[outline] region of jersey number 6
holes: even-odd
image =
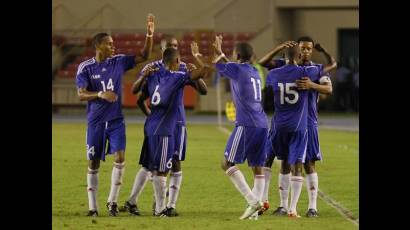
[[[161,99],[160,95],[158,91],[159,85],[157,85],[152,96],[151,104],[156,105],[158,105],[159,104]]]

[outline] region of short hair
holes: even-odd
[[[299,47],[297,46],[292,46],[294,47],[287,48],[285,52],[288,59],[291,60],[296,60],[294,59],[298,58],[299,52]]]
[[[235,47],[237,55],[239,55],[239,57],[238,59],[245,61],[250,61],[253,55],[253,49],[251,45],[247,43],[243,42],[241,43],[237,43]]]
[[[103,33],[99,33],[95,35],[92,39],[92,44],[95,49],[96,47],[96,46],[100,44],[105,37],[110,36],[108,33],[102,32]]]
[[[297,41],[298,43],[303,42],[312,42],[313,45],[315,45],[315,44],[312,38],[308,36],[303,36],[299,38],[298,39]]]
[[[166,46],[166,44],[171,42],[173,40],[177,40],[175,36],[167,34],[161,39],[160,44],[161,48],[166,48],[164,49],[168,48]]]
[[[176,49],[172,48],[166,48],[163,53],[163,60],[164,64],[169,64],[173,62],[171,61],[173,61],[179,56],[179,52]]]

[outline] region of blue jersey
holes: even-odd
[[[173,135],[175,130],[176,123],[179,117],[179,106],[177,96],[178,93],[190,79],[188,72],[178,71],[171,71],[167,70],[163,67],[160,67],[160,70],[154,73],[147,78],[147,82],[142,89],[144,93],[150,97],[151,103],[151,113],[147,118],[145,124],[145,134],[149,136],[156,135]]]
[[[319,92],[315,90],[309,90],[308,93],[309,94],[308,99],[308,126],[317,126],[318,122],[317,104],[319,100]],[[319,84],[320,82],[319,81],[323,79],[325,81],[330,81],[328,74],[323,72],[323,68],[324,68],[322,64],[319,64],[311,62],[302,66],[316,66],[319,70],[319,75],[316,81],[314,81],[314,82]],[[276,59],[271,62],[275,62],[276,68],[283,66],[286,64],[284,59]]]
[[[274,69],[269,72],[267,79],[267,86],[272,86],[274,95],[274,100],[275,112],[272,121],[272,127],[291,132],[307,129],[308,101],[308,91],[304,90],[299,91],[297,89],[295,81],[305,76],[309,77],[312,81],[316,81],[319,75],[319,71],[317,67],[313,66],[306,67],[302,67],[295,65],[287,65]]]
[[[184,125],[185,125],[185,119],[186,121],[183,99],[184,93],[184,89],[183,87],[178,89],[177,93],[175,95],[176,103],[178,106],[178,112],[177,123]],[[148,64],[141,70],[140,75],[141,76],[143,72],[148,65],[154,65],[154,67],[164,67],[162,60],[157,60],[159,61],[155,61]],[[187,72],[187,65],[183,62],[181,62],[179,67],[179,71],[183,72]],[[188,85],[194,86],[195,84],[191,79],[187,80],[185,84]]]
[[[309,94],[308,99],[308,126],[317,126],[318,124],[318,112],[317,106],[319,99],[319,92],[315,90],[309,90],[308,93]],[[318,72],[315,70],[318,74],[316,77],[315,83],[320,84],[320,80],[325,79],[328,81],[330,81],[328,74],[323,72],[323,68],[324,68],[322,64],[318,64],[311,62],[308,64],[303,65],[306,66],[316,66],[318,70]]]
[[[122,77],[125,72],[135,66],[135,56],[116,55],[111,58],[107,58],[104,62],[97,63],[94,57],[81,63],[78,68],[76,79],[76,84],[78,88],[86,88],[87,91],[97,92],[102,91],[112,91],[118,95],[118,99],[114,104],[103,99],[97,99],[88,101],[87,106],[87,115],[88,123],[92,124],[96,124],[124,117],[123,116],[121,108],[122,84]]]
[[[236,125],[251,127],[268,128],[267,119],[261,103],[261,80],[258,71],[250,63],[239,63],[230,62],[226,63],[219,63],[215,65],[220,75],[224,76],[230,79],[231,91],[236,110]]]

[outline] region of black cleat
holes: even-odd
[[[156,211],[153,212],[153,216],[158,217],[168,217],[167,214],[167,208],[164,209],[164,210],[159,213],[154,212]]]
[[[87,216],[96,217],[98,216],[98,211],[96,210],[89,210],[88,214],[87,215]]]
[[[314,217],[318,217],[319,216],[317,211],[314,209],[309,209],[306,214],[306,217],[313,218]]]
[[[123,211],[127,211],[132,215],[136,215],[140,216],[140,213],[138,208],[136,204],[132,204],[127,201],[126,201],[122,209]]]
[[[275,210],[274,210],[272,214],[276,216],[286,216],[288,215],[287,210],[283,207],[279,207]]]
[[[170,207],[169,209],[168,206],[165,210],[165,214],[169,217],[175,217],[179,215],[176,210],[177,209]]]
[[[106,204],[109,214],[109,216],[118,216],[118,212],[119,212],[118,208],[117,203],[113,202],[108,202],[107,205]]]

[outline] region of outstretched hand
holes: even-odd
[[[287,48],[291,48],[298,45],[298,43],[294,41],[287,41],[283,43],[278,46],[278,49],[281,50]]]
[[[194,40],[191,44],[191,52],[193,56],[199,55],[201,56],[203,55],[199,53],[199,49],[198,45]]]
[[[153,73],[159,70],[159,68],[158,67],[154,67],[154,65],[148,65],[143,71],[143,77],[147,77],[151,75]]]
[[[191,72],[197,69],[197,68],[194,64],[190,63],[188,63],[187,66],[187,71],[190,72]]]
[[[316,43],[314,47],[317,51],[321,52],[324,52],[325,51],[323,47],[318,43],[317,44]]]
[[[215,36],[215,40],[212,45],[215,50],[217,54],[218,55],[222,54],[222,47],[221,49],[222,43],[222,39],[223,39],[222,35],[218,35],[220,36]]]
[[[153,14],[149,13],[147,17],[147,34],[149,35],[153,35],[154,31],[154,22],[155,16]]]

